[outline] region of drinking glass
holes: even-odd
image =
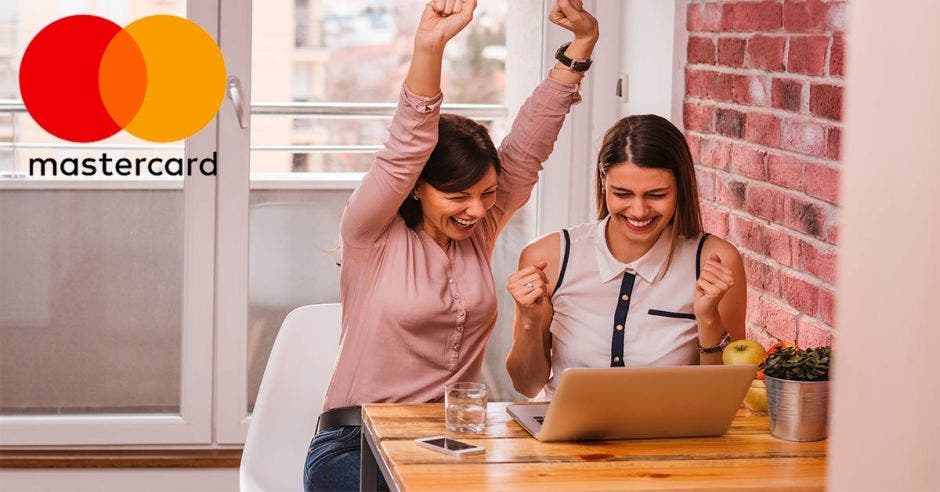
[[[483,431],[485,427],[487,400],[487,393],[485,385],[481,383],[460,382],[448,384],[444,386],[445,400],[445,416],[446,430],[452,432],[462,432],[479,433]]]

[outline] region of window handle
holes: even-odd
[[[234,105],[239,125],[241,129],[248,129],[248,115],[244,100],[242,96],[240,79],[235,76],[229,76],[227,80],[227,93]]]

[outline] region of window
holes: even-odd
[[[210,154],[216,125],[183,143],[153,145],[123,132],[94,144],[77,144],[56,139],[38,126],[23,109],[16,76],[25,46],[41,28],[60,18],[80,12],[102,15],[124,25],[137,18],[155,14],[186,15],[186,1],[139,1],[132,5],[109,2],[96,11],[84,2],[41,1],[26,3],[6,2],[0,9],[0,98],[0,157],[0,328],[0,411],[3,444],[70,444],[207,443],[211,441],[211,327],[212,271],[187,268],[187,264],[212,264],[211,215],[212,181],[207,177],[176,178],[84,176],[28,177],[28,160],[33,157],[94,157],[106,153],[113,159],[127,156],[168,157]]]
[[[252,10],[246,3],[205,0],[142,0],[133,2],[36,2],[0,5],[0,343],[0,424],[3,428],[2,444],[59,445],[100,444],[241,444],[269,351],[284,315],[299,305],[340,300],[335,249],[343,206],[384,141],[410,55],[411,41],[423,0],[352,0],[344,2],[301,0],[258,1]],[[51,21],[86,9],[86,3],[121,25],[154,13],[187,15],[219,40],[228,70],[246,104],[247,120],[240,121],[231,97],[223,103],[217,119],[184,143],[154,145],[123,133],[90,145],[59,141],[39,128],[23,109],[16,82],[19,57],[36,32]],[[507,130],[511,115],[544,74],[542,66],[560,42],[543,40],[543,1],[481,0],[473,26],[450,45],[445,62],[445,109],[485,123],[498,143]],[[176,178],[28,177],[30,156],[94,156],[104,151],[110,155],[203,156],[218,152],[219,175]],[[560,216],[553,202],[539,209],[535,198],[514,219],[501,238],[493,259],[497,285],[514,270],[519,249],[536,234],[542,215]],[[567,188],[568,163],[577,150],[571,144],[575,130],[563,135],[551,178]],[[493,388],[499,387],[507,340],[491,343],[485,372]],[[502,293],[499,311],[512,313],[512,300]],[[503,315],[496,332],[507,332],[511,317]]]

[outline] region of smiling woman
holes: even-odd
[[[506,365],[517,391],[532,397],[544,389],[550,398],[558,375],[568,367],[633,367],[721,363],[720,350],[732,339],[744,338],[746,287],[742,259],[735,248],[723,240],[703,233],[691,154],[682,133],[666,119],[652,114],[623,118],[607,131],[598,156],[596,189],[599,221],[580,225],[538,238],[524,249],[519,260],[519,271],[508,278],[508,289],[517,302],[513,343]]]
[[[427,233],[446,246],[447,237],[453,234],[463,239],[467,238],[475,223],[483,217],[488,209],[495,204],[497,180],[501,168],[499,155],[485,127],[468,118],[449,114],[441,114],[438,126],[438,141],[419,177],[411,196],[411,200],[405,200],[399,208],[399,213],[409,227],[414,228],[420,224]]]
[[[304,471],[307,490],[358,489],[359,463],[358,431],[333,433],[336,427],[357,427],[362,403],[419,402],[441,401],[446,383],[480,381],[485,347],[496,321],[497,297],[491,268],[496,239],[515,213],[527,202],[572,104],[579,100],[577,84],[584,74],[555,68],[523,105],[498,151],[483,126],[461,117],[440,115],[442,58],[446,43],[470,23],[477,2],[435,1],[424,7],[414,42],[414,54],[389,131],[390,137],[346,205],[341,224],[342,257],[341,284],[343,330],[339,353],[325,399],[318,432],[311,442]],[[571,31],[576,39],[566,47],[571,58],[589,59],[598,36],[596,20],[587,12],[558,1],[553,21]]]

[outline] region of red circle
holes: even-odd
[[[108,113],[100,95],[99,84],[99,66],[105,50],[111,41],[122,29],[119,25],[100,17],[88,15],[76,15],[57,20],[44,28],[34,37],[24,52],[19,75],[20,89],[24,103],[30,115],[47,132],[62,139],[74,142],[91,142],[101,140],[117,133],[121,128]]]

